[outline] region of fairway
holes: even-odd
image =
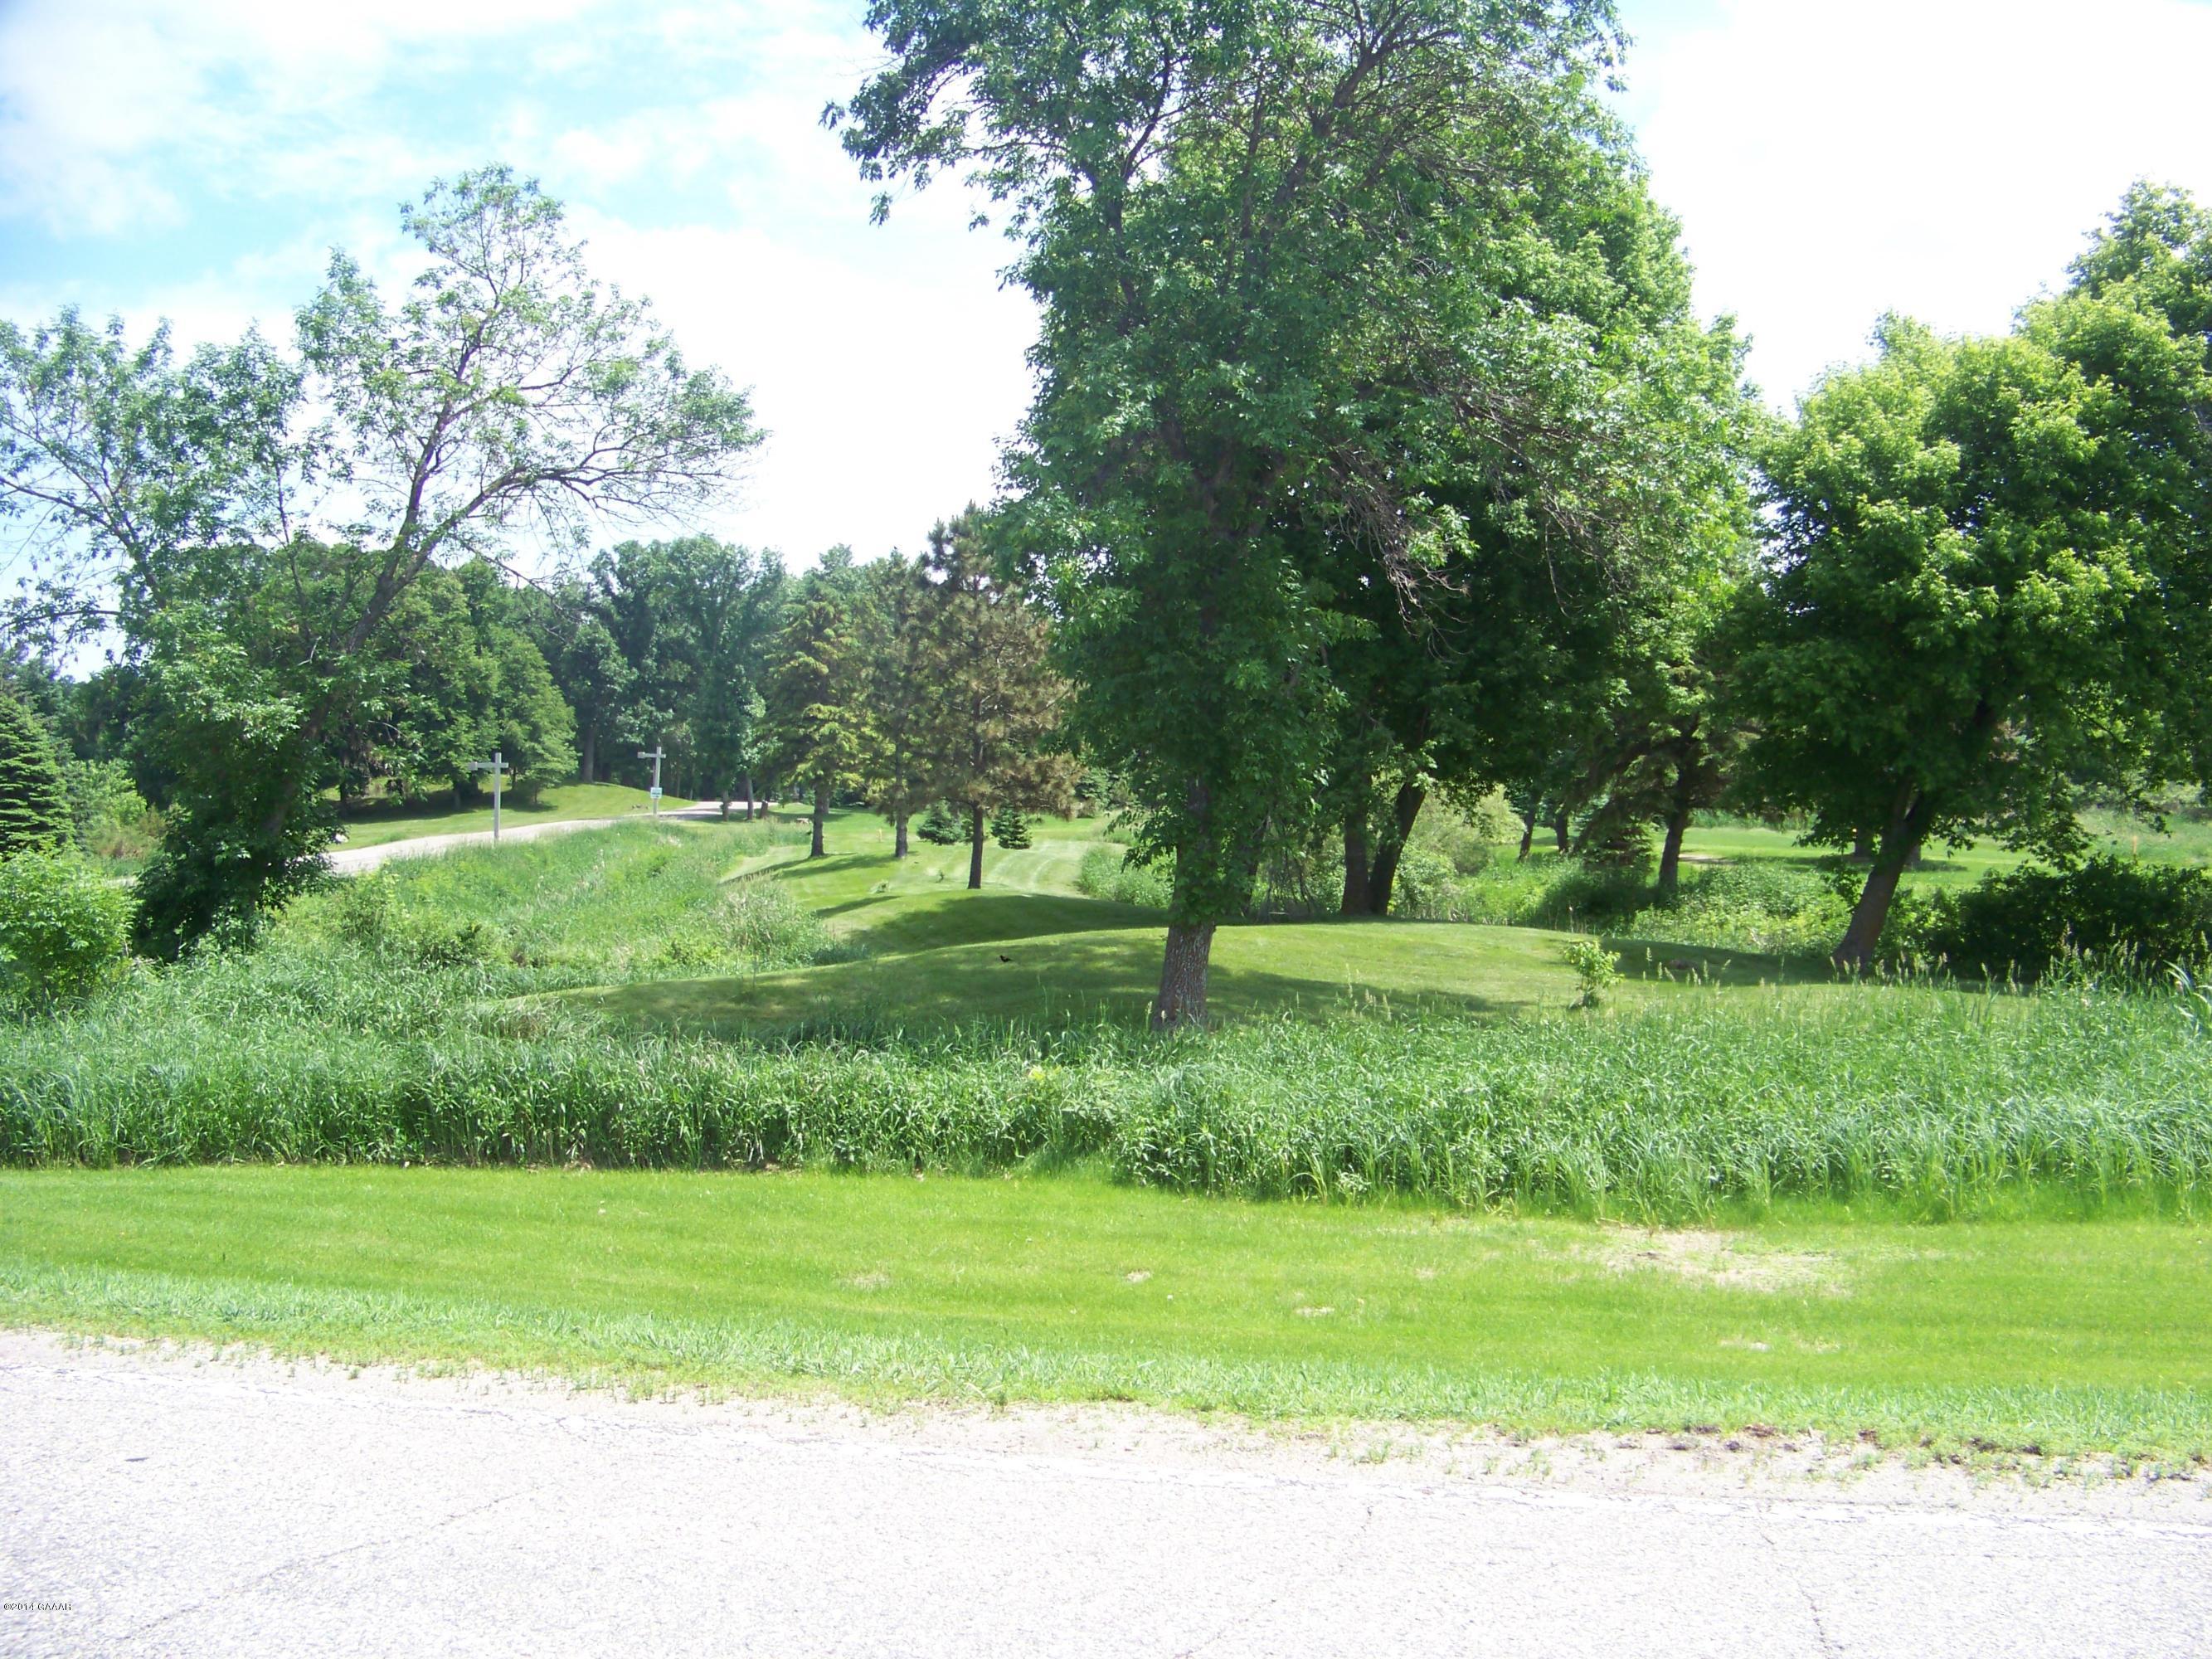
[[[927,935],[973,941],[741,979],[664,980],[574,994],[575,1000],[605,1012],[704,1030],[739,1031],[801,1025],[929,1027],[981,1020],[1127,1024],[1143,1019],[1158,985],[1160,932],[1156,925],[1130,927],[1126,909],[1087,900],[997,898],[988,890],[899,908],[869,940],[901,947]],[[1214,943],[1212,1005],[1218,1018],[1390,1011],[1492,1017],[1573,1005],[1578,991],[1560,953],[1569,936],[1527,928],[1323,922],[1222,928]],[[1692,978],[1747,984],[1786,978],[1784,963],[1693,946],[1651,946],[1660,961],[1684,964],[1675,982],[1655,977],[1626,987],[1627,998],[1645,1000]]]
[[[345,1360],[461,1361],[643,1382],[835,1389],[861,1396],[1130,1401],[1279,1417],[1449,1419],[1540,1431],[1768,1427],[2065,1451],[2112,1449],[2188,1457],[2212,1452],[2212,1336],[2194,1313],[2212,1298],[2212,1231],[2147,1221],[1928,1228],[1832,1209],[1778,1215],[1754,1227],[1663,1231],[1388,1207],[1265,1206],[1132,1191],[1080,1179],[981,1181],[799,1175],[738,1176],[371,1170],[207,1170],[0,1175],[0,1306],[10,1322],[252,1342]]]

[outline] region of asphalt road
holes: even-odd
[[[1128,1432],[1137,1413],[1062,1413],[1017,1432],[988,1413],[871,1419],[848,1407],[626,1402],[498,1382],[477,1384],[72,1350],[46,1338],[0,1334],[0,1644],[6,1654],[1029,1656],[2203,1656],[2212,1651],[2212,1487],[2202,1480],[2130,1494],[1887,1480],[1860,1489],[1748,1481],[1741,1469],[1667,1491],[1332,1462],[1310,1447],[1224,1454],[1196,1427]]]

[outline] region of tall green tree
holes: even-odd
[[[935,690],[936,732],[925,740],[932,763],[924,795],[947,801],[964,814],[970,854],[968,886],[981,888],[988,821],[994,814],[1069,811],[1079,769],[1071,757],[1054,747],[1071,701],[1070,684],[1051,665],[1049,620],[989,544],[988,521],[972,508],[956,520],[933,526],[921,564],[925,603],[924,678]]]
[[[872,804],[893,829],[895,860],[908,856],[911,817],[941,800],[949,689],[933,629],[932,592],[923,567],[896,552],[866,567],[870,590],[866,647],[871,666],[871,727],[874,741],[866,784]]]
[[[1480,424],[1498,457],[1531,452],[1551,428],[1554,331],[1496,298],[1500,253],[1527,229],[1523,194],[1605,135],[1591,89],[1609,58],[1611,13],[1603,4],[1421,0],[1348,7],[1326,0],[1168,0],[1139,8],[1033,0],[876,0],[868,15],[892,61],[834,116],[868,177],[921,183],[945,168],[966,168],[1005,204],[1021,249],[1012,272],[1042,304],[1039,390],[1012,461],[1025,539],[1054,578],[1061,659],[1085,691],[1073,722],[1086,750],[1126,777],[1146,817],[1139,855],[1173,856],[1175,877],[1156,1022],[1202,1020],[1213,928],[1244,909],[1265,842],[1279,824],[1308,815],[1334,712],[1322,666],[1332,629],[1288,526],[1309,497],[1338,500],[1345,519],[1401,569],[1422,560],[1437,517],[1405,488],[1407,448],[1426,434]]]
[[[335,775],[325,739],[360,686],[357,659],[407,590],[435,562],[493,547],[512,532],[574,538],[596,510],[660,514],[719,496],[757,438],[746,398],[715,374],[691,370],[645,308],[592,280],[554,201],[502,167],[487,167],[434,185],[402,216],[426,264],[405,297],[389,301],[354,259],[334,254],[324,289],[296,314],[296,358],[255,337],[177,362],[165,328],[134,349],[118,322],[88,329],[73,311],[30,331],[0,323],[0,506],[23,517],[46,562],[16,609],[18,621],[53,635],[118,623],[155,679],[177,689],[174,718],[153,726],[188,742],[292,758],[249,789],[231,791],[189,754],[173,756],[180,800],[191,793],[141,888],[142,907],[180,906],[146,920],[149,933],[173,945],[226,919],[245,921],[311,876],[322,842],[295,831]],[[289,633],[281,647],[252,631],[274,613]],[[275,611],[264,602],[294,576],[300,601]]]
[[[1810,813],[1812,841],[1843,848],[1866,825],[1875,830],[1873,865],[1835,961],[1854,969],[1872,960],[1902,872],[1928,840],[1986,835],[2065,860],[2082,849],[2075,805],[2084,781],[2133,792],[2162,768],[2171,620],[2160,573],[2191,528],[2168,490],[2188,472],[2168,464],[2173,449],[2204,451],[2189,410],[2207,407],[2201,356],[2144,309],[2086,298],[2030,307],[2010,337],[1950,340],[1901,319],[1882,325],[1877,362],[1826,379],[1763,459],[1775,520],[1771,570],[1749,616],[1741,670],[1744,702],[1759,726],[1746,760],[1750,783],[1771,804]]]
[[[863,784],[877,744],[872,723],[866,580],[847,546],[829,550],[820,566],[799,577],[789,611],[774,646],[765,696],[769,763],[778,775],[796,783],[812,799],[811,857],[824,857],[827,814],[836,793]]]

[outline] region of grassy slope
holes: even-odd
[[[342,818],[340,826],[349,846],[363,847],[438,835],[490,831],[492,814],[489,798],[478,805],[458,808],[441,802],[410,808],[376,808]],[[572,784],[545,787],[535,802],[526,805],[509,799],[502,804],[503,827],[649,813],[650,802],[646,792],[611,784]],[[671,797],[664,798],[663,807],[671,811],[690,804]]]
[[[1157,986],[1162,926],[1156,915],[1079,896],[1073,883],[1085,851],[1099,844],[1096,823],[1045,821],[1030,850],[988,849],[983,889],[966,888],[967,848],[922,845],[904,862],[891,860],[889,835],[875,819],[840,813],[826,837],[830,855],[816,861],[797,845],[745,860],[739,875],[780,880],[861,957],[771,975],[660,980],[575,994],[605,1012],[725,1033],[812,1024],[921,1026],[974,1019],[1133,1020],[1144,1015]],[[1317,923],[1224,927],[1215,944],[1210,997],[1216,1012],[1231,1017],[1288,1009],[1319,1012],[1383,1003],[1458,1013],[1502,1013],[1571,1002],[1577,989],[1559,954],[1565,935],[1534,929],[1389,923]],[[1771,959],[1675,945],[1613,941],[1638,973],[1651,962],[1690,961],[1705,979],[1744,983],[1782,979],[1784,966]],[[1662,990],[1656,975],[1629,989],[1632,998]]]
[[[1933,1230],[1817,1212],[1744,1232],[1645,1234],[1559,1221],[1466,1218],[1395,1208],[1260,1206],[1127,1191],[1074,1177],[1002,1182],[817,1176],[739,1176],[369,1170],[206,1170],[0,1175],[0,1306],[17,1318],[252,1340],[349,1358],[463,1359],[675,1382],[781,1382],[814,1378],[858,1393],[1124,1399],[1277,1414],[1465,1418],[1541,1429],[1774,1426],[2185,1455],[2212,1452],[2212,1346],[2197,1314],[2212,1295],[2212,1232],[2147,1224],[2036,1222]]]

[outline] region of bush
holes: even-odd
[[[87,997],[118,975],[128,960],[129,898],[94,872],[70,857],[46,851],[30,851],[0,860],[0,984],[8,1001],[20,1007],[43,1009]]]
[[[2024,869],[1992,875],[1966,893],[1935,893],[1899,939],[1905,948],[1947,963],[1956,971],[2039,979],[2062,960],[2078,956],[2110,968],[2150,975],[2174,965],[2197,967],[2212,960],[2212,872],[2105,856],[2069,871]]]
[[[74,818],[77,844],[84,852],[95,857],[120,860],[146,857],[161,839],[162,819],[138,793],[128,768],[118,761],[69,761],[62,769],[65,791]]]
[[[1126,850],[1115,845],[1092,847],[1083,858],[1076,879],[1077,889],[1088,896],[1142,908],[1165,910],[1171,897],[1171,873],[1163,865],[1139,866],[1127,863]]]
[[[1593,1009],[1601,1005],[1607,994],[1623,978],[1618,957],[1594,939],[1569,939],[1562,947],[1562,959],[1577,976],[1581,994],[1577,1006]]]
[[[1000,808],[992,817],[989,826],[992,837],[1001,848],[1008,850],[1025,850],[1032,845],[1026,817],[1018,808],[1009,805]]]

